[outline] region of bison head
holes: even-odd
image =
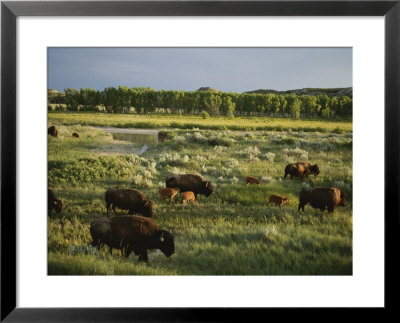
[[[315,165],[311,165],[310,170],[313,175],[314,173],[314,176],[316,176],[320,174],[320,170],[318,165],[316,163]]]
[[[210,181],[205,181],[207,182],[203,182],[204,187],[203,188],[203,192],[207,197],[214,193],[214,191],[212,185]]]
[[[339,205],[341,206],[345,206],[346,201],[345,192],[342,190],[340,190],[340,198],[341,200]]]
[[[291,200],[290,202],[290,198],[286,197],[284,198],[283,199],[283,204],[290,204]]]
[[[152,207],[153,205],[151,201],[147,200],[146,200],[143,205],[143,216],[148,217],[152,217]]]
[[[157,245],[160,250],[168,257],[170,257],[175,251],[174,245],[174,241],[173,237],[170,232],[169,232],[165,230],[158,230],[156,233]]]

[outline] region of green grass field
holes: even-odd
[[[204,119],[200,116],[182,115],[163,115],[159,114],[155,115],[121,114],[94,113],[82,112],[68,113],[66,112],[50,112],[48,116],[49,121],[53,123],[65,125],[74,125],[78,124],[92,126],[109,126],[123,128],[171,128],[190,129],[194,128],[216,130],[258,130],[285,131],[290,129],[294,131],[317,132],[332,132],[343,133],[352,131],[352,122],[346,121],[306,120],[300,120],[284,118],[272,118],[238,117],[234,118],[220,117],[215,117]]]
[[[63,198],[65,206],[61,214],[54,213],[48,220],[48,271],[50,275],[352,275],[352,124],[347,122],[333,122],[254,118],[227,119],[172,116],[111,115],[87,113],[49,113],[49,125],[56,125],[59,131],[58,138],[48,137],[49,184],[59,198]],[[159,250],[150,251],[148,264],[141,262],[133,255],[126,259],[117,251],[110,255],[107,248],[98,251],[88,245],[91,240],[89,226],[91,221],[106,215],[104,196],[106,189],[115,186],[140,189],[154,204],[153,218],[160,228],[170,231],[174,236],[176,253],[167,259]],[[198,203],[183,205],[178,197],[175,203],[159,200],[158,189],[165,186],[165,177],[173,173],[198,173],[213,183],[215,194],[209,197],[199,196]],[[330,186],[342,188],[347,194],[347,206],[337,208],[332,215],[307,206],[304,213],[297,213],[298,197],[303,186]],[[163,128],[167,135],[167,140],[153,145],[141,156],[136,155],[143,145],[132,142],[113,139],[110,134],[91,126],[115,126],[126,128],[141,122],[151,124],[150,128]],[[303,181],[298,179],[283,179],[285,164],[301,160],[316,163],[320,166],[321,174]],[[290,197],[291,203],[281,208],[268,206],[268,197],[271,193]],[[244,178],[248,174],[262,179],[263,185],[245,187]],[[276,131],[261,127],[271,124],[286,131]],[[72,132],[79,132],[80,139],[72,138]],[[174,128],[179,123],[187,125]]]

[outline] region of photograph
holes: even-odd
[[[47,47],[47,166],[48,184],[47,245],[47,274],[60,276],[75,275],[132,275],[183,276],[188,275],[289,276],[353,275],[353,47]]]

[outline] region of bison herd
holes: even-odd
[[[161,230],[151,218],[153,214],[153,203],[145,197],[143,193],[135,189],[114,187],[106,190],[105,195],[107,216],[111,207],[117,216],[101,218],[90,223],[90,232],[92,239],[91,245],[99,249],[104,245],[108,246],[111,254],[113,248],[121,250],[121,254],[127,257],[132,253],[139,256],[139,260],[148,261],[147,251],[151,249],[159,249],[169,258],[175,251],[173,235],[165,230]],[[165,183],[166,187],[159,190],[161,200],[168,198],[172,203],[176,195],[181,194],[183,204],[196,201],[199,194],[207,197],[215,192],[210,181],[206,181],[202,176],[194,174],[175,174],[167,177]],[[305,205],[310,204],[313,208],[317,208],[322,211],[327,210],[332,213],[337,206],[345,206],[345,194],[342,189],[326,187],[318,187],[316,188],[303,188],[299,197],[298,211],[304,211]],[[316,176],[320,174],[319,166],[304,162],[290,163],[285,168],[284,180],[289,174],[291,179],[295,177],[303,179],[312,174]],[[52,189],[48,188],[48,213],[50,217],[54,208],[57,213],[62,212],[63,201],[56,197]],[[290,198],[274,194],[269,196],[269,206],[281,206],[290,203]],[[258,178],[251,176],[245,176],[245,183],[246,187],[251,184],[261,186],[261,182]],[[48,128],[48,135],[57,136],[57,129],[53,126]],[[128,216],[118,216],[116,209],[128,210]],[[79,138],[79,134],[73,133],[74,137]]]

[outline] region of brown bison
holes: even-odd
[[[182,203],[185,204],[189,202],[195,202],[197,201],[193,192],[189,191],[188,191],[181,193],[182,199]]]
[[[336,188],[303,188],[300,194],[298,209],[299,212],[301,208],[303,212],[306,204],[309,203],[314,208],[319,208],[322,212],[326,209],[333,214],[335,207],[340,206],[345,206],[345,194],[343,190]]]
[[[163,200],[168,197],[170,200],[170,202],[172,202],[175,196],[179,193],[180,189],[178,188],[162,188],[159,190],[160,198]]]
[[[290,203],[290,199],[287,197],[285,197],[277,195],[270,195],[269,198],[269,205],[274,206],[272,205],[276,205],[280,207],[281,207],[285,204],[286,204]]]
[[[212,185],[210,181],[205,181],[203,177],[199,175],[193,174],[182,174],[178,175],[171,175],[166,178],[166,188],[179,188],[181,193],[182,192],[190,191],[194,193],[196,200],[197,198],[197,194],[201,194],[207,196],[207,197],[214,193]]]
[[[143,194],[139,191],[135,189],[131,189],[117,188],[116,187],[107,189],[105,196],[106,206],[108,215],[111,204],[113,211],[117,214],[115,207],[125,210],[129,210],[128,213],[129,214],[139,213],[146,217],[152,217],[152,202],[146,199]]]
[[[168,258],[175,252],[173,236],[168,231],[159,229],[155,222],[151,219],[140,216],[118,216],[114,217],[105,217],[90,223],[90,232],[93,240],[91,245],[100,249],[103,245],[107,245],[112,253],[112,248],[120,249],[122,254],[128,257],[133,251],[135,255],[139,255],[139,260],[144,261],[148,261],[148,256],[147,251],[151,249],[160,249]]]
[[[72,132],[72,136],[76,138],[79,138],[79,134],[74,132],[73,134]]]
[[[48,188],[48,216],[51,216],[52,210],[55,209],[57,214],[62,212],[63,203],[63,200],[57,199],[52,189]]]
[[[48,129],[48,135],[50,135],[56,137],[57,137],[57,130],[55,126],[50,126]]]
[[[290,175],[291,179],[294,177],[300,177],[301,179],[306,178],[311,174],[314,174],[314,176],[317,176],[320,172],[319,168],[317,164],[313,165],[309,163],[301,162],[297,162],[299,163],[294,163],[288,164],[285,168],[284,180],[288,176],[286,175]]]
[[[261,181],[258,179],[254,177],[250,176],[247,176],[243,179],[245,179],[245,183],[246,187],[250,184],[253,184],[261,186]]]

